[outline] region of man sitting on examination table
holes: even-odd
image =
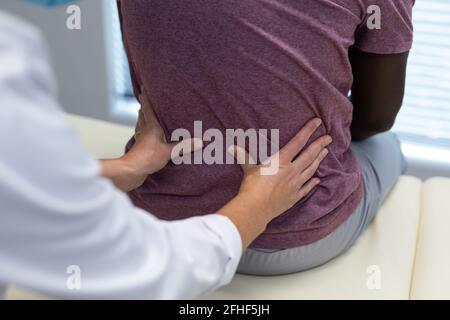
[[[330,134],[333,139],[328,155],[319,168],[318,175],[322,182],[310,195],[281,216],[270,223],[266,231],[254,241],[241,260],[238,270],[243,273],[269,275],[296,272],[320,265],[343,253],[351,246],[374,217],[384,199],[404,169],[404,161],[397,138],[389,131],[402,104],[407,59],[413,38],[412,11],[414,0],[393,1],[389,0],[204,0],[192,1],[160,0],[148,1],[120,0],[119,4],[124,37],[136,91],[143,85],[167,137],[177,128],[192,130],[194,121],[202,121],[204,129],[253,128],[280,129],[280,146],[284,145],[310,118],[317,116],[324,120],[324,126],[316,134]],[[197,165],[169,166],[154,175],[130,195],[135,204],[163,219],[173,220],[215,211],[237,192],[242,174],[236,166],[202,164]],[[378,13],[382,28],[370,28],[369,18]]]

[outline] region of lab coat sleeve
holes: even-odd
[[[229,282],[235,272],[241,254],[242,246],[238,231],[228,218],[214,214],[173,222],[164,222],[133,206],[125,194],[118,191],[109,180],[100,178],[100,164],[80,147],[76,133],[67,122],[55,99],[55,86],[41,37],[34,29],[5,14],[0,11],[0,147],[0,284],[13,284],[58,298],[157,299],[190,298],[203,294]]]

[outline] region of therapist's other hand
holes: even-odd
[[[138,97],[141,104],[140,114],[135,136],[136,141],[134,145],[124,157],[130,164],[134,166],[136,172],[146,176],[160,170],[166,166],[171,159],[173,149],[177,146],[177,149],[185,151],[187,150],[191,152],[202,148],[203,144],[201,139],[189,139],[174,143],[168,143],[163,130],[153,110],[153,108],[143,88],[141,88],[142,94]]]
[[[309,193],[313,188],[319,184],[320,180],[313,177],[322,161],[328,153],[327,147],[332,141],[331,137],[327,135],[319,138],[306,148],[305,147],[310,138],[322,122],[317,118],[308,122],[292,140],[273,157],[271,161],[278,161],[278,170],[272,174],[263,175],[261,169],[270,167],[273,163],[267,162],[260,165],[249,164],[251,158],[246,151],[238,147],[234,147],[234,154],[241,164],[244,173],[244,177],[238,195],[224,207],[217,213],[227,216],[237,227],[241,234],[243,245],[245,249],[259,234],[263,232],[270,221],[289,209]]]
[[[133,190],[141,186],[148,176],[160,170],[166,166],[171,159],[173,149],[182,150],[188,152],[192,152],[202,148],[203,142],[199,139],[189,139],[174,143],[167,143],[164,132],[153,110],[153,108],[143,88],[140,89],[142,93],[139,97],[141,108],[139,114],[139,121],[136,130],[135,139],[135,143],[131,149],[121,158],[112,160],[103,160],[103,176],[110,178],[118,188],[126,192]]]

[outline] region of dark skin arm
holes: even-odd
[[[406,68],[409,52],[398,54],[385,54],[385,55],[362,52],[356,48],[352,47],[349,52],[350,59],[353,71],[354,80],[352,88],[352,93],[350,98],[353,104],[353,120],[351,126],[352,139],[357,141],[366,139],[376,134],[390,130],[394,123],[403,101],[405,84]]]

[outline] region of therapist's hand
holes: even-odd
[[[171,159],[172,152],[175,147],[180,150],[190,150],[191,152],[202,148],[202,139],[189,139],[174,143],[167,143],[164,132],[153,110],[153,108],[143,88],[140,89],[142,93],[139,97],[141,105],[139,120],[136,130],[135,139],[136,141],[134,145],[123,158],[135,167],[135,171],[144,175],[148,175],[158,171],[165,167]]]
[[[202,148],[203,144],[201,139],[189,139],[174,143],[167,143],[164,132],[157,119],[152,106],[143,88],[141,88],[142,94],[138,97],[141,104],[138,124],[136,130],[135,139],[135,143],[131,149],[122,157],[118,159],[102,161],[103,169],[103,176],[110,178],[119,189],[126,192],[133,190],[141,186],[148,176],[160,170],[166,166],[171,159],[173,149],[177,146],[177,150],[181,150],[191,152]]]
[[[328,153],[327,147],[332,141],[331,136],[321,136],[306,148],[305,147],[311,136],[321,124],[320,119],[313,119],[283,148],[272,158],[271,162],[259,165],[250,164],[250,156],[242,149],[234,146],[234,154],[241,164],[244,176],[238,195],[217,213],[227,216],[237,227],[240,232],[244,249],[258,236],[263,232],[269,222],[293,206],[319,184],[319,178],[313,178],[321,162]],[[261,170],[270,168],[276,160],[278,171],[263,175]]]

